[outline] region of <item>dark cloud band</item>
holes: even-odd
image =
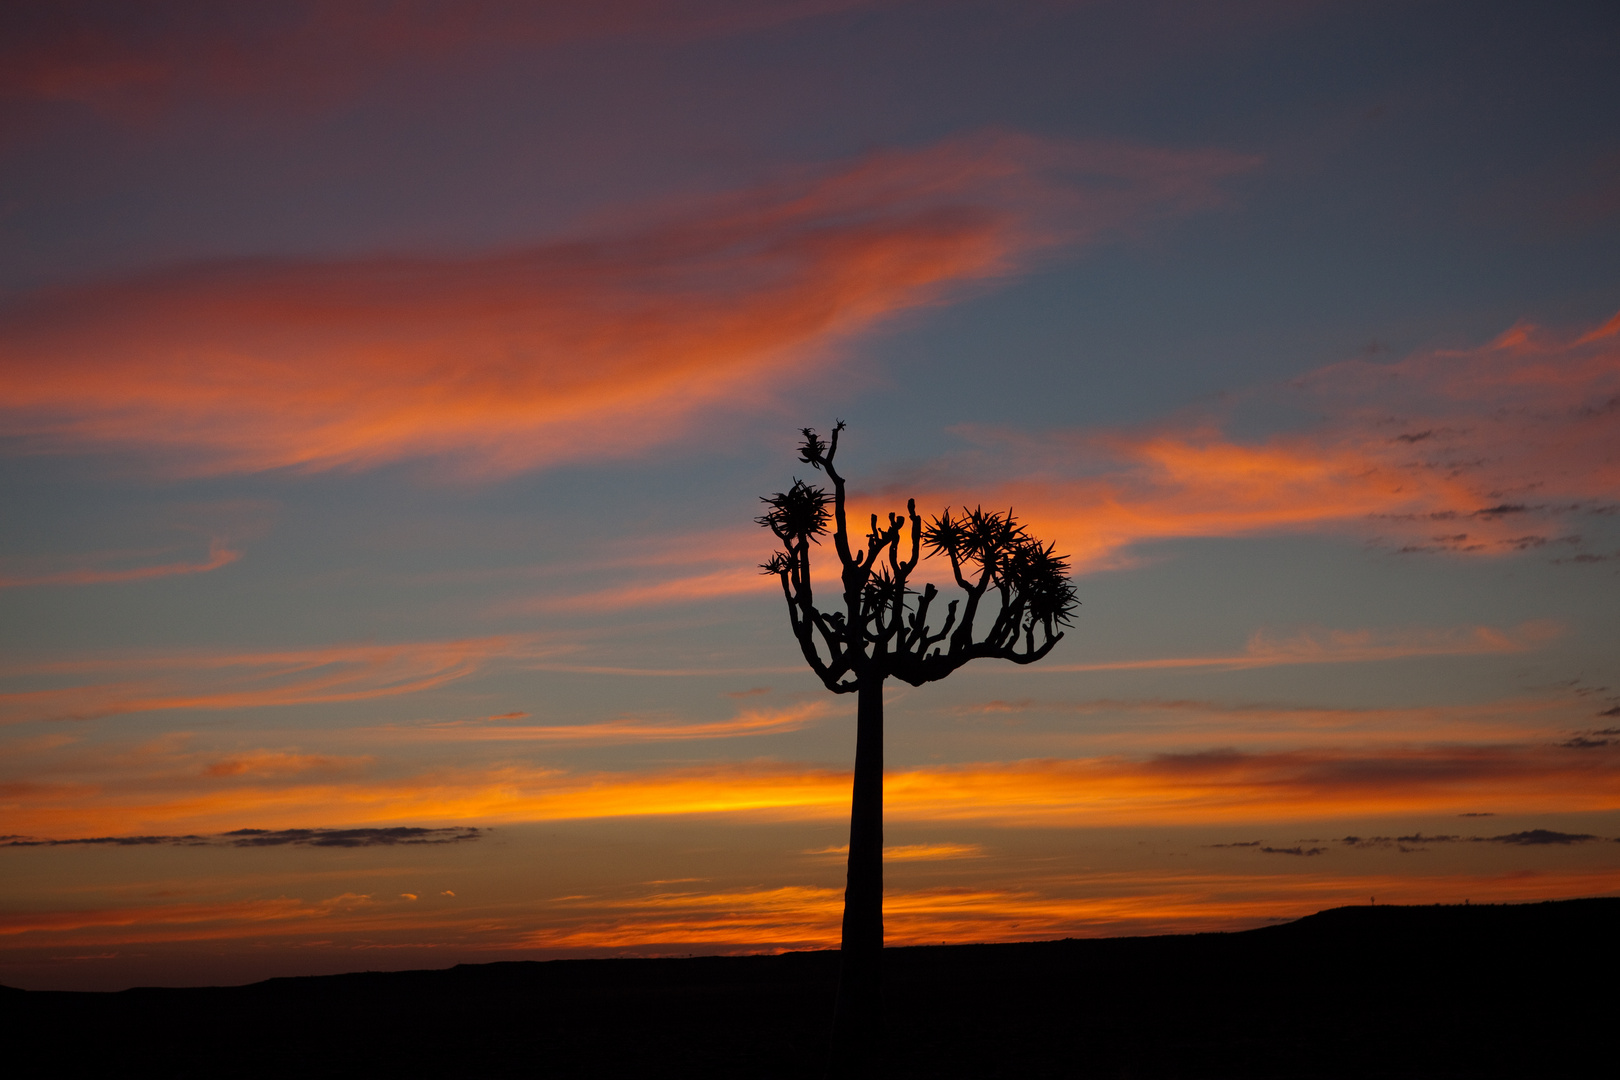
[[[348,848],[384,846],[448,844],[480,839],[485,830],[475,827],[447,828],[391,827],[386,828],[328,829],[323,828],[272,830],[244,828],[220,834],[154,835],[119,836],[55,839],[13,835],[0,837],[0,847],[105,846],[112,847],[151,846],[227,846],[245,848],[292,846]]]

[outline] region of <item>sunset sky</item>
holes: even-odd
[[[791,638],[757,501],[803,477],[796,430],[847,421],[838,459],[858,512],[1008,506],[1073,560],[1081,609],[1053,655],[1031,668],[982,660],[925,689],[888,688],[886,924],[890,944],[1245,929],[1347,903],[1493,902],[1620,894],[1620,11],[1613,3],[706,0],[187,3],[23,1],[0,15],[0,984],[40,989],[111,989],[528,958],[764,951],[837,945],[856,703],[821,688]]]

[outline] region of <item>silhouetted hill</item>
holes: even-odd
[[[1339,908],[1274,927],[1239,933],[890,949],[884,956],[890,1049],[881,1075],[891,1077],[1446,1077],[1579,1075],[1584,1057],[1606,1060],[1614,1008],[1620,898],[1521,905]],[[137,989],[114,993],[0,993],[8,1059],[55,1062],[50,1072],[153,1072],[168,1077],[309,1076],[313,1075],[817,1077],[838,969],[835,951],[767,956],[492,963],[441,970],[280,979],[235,988]]]

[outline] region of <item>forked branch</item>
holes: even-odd
[[[890,512],[884,525],[874,513],[862,548],[852,547],[848,530],[845,480],[833,464],[844,422],[838,421],[825,442],[811,427],[802,430],[799,460],[828,475],[833,492],[795,480],[790,490],[762,498],[769,509],[756,520],[773,531],[783,546],[761,569],[780,578],[793,629],[808,663],[830,690],[852,693],[868,678],[880,680],[892,675],[915,686],[940,679],[974,658],[1000,658],[1027,665],[1049,654],[1078,606],[1066,559],[1032,536],[1010,511],[961,510],[959,515],[947,509],[924,525],[911,499],[905,515]],[[830,528],[840,564],[842,610],[825,613],[815,605],[809,551]],[[923,557],[944,556],[966,601],[950,599],[939,631],[928,624],[940,590],[930,582],[919,594],[907,584]],[[981,610],[989,625],[980,638]]]

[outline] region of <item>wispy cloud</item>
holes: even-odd
[[[670,211],[668,218],[598,235],[461,258],[389,255],[343,260],[239,259],[34,294],[0,312],[0,411],[10,432],[40,449],[122,448],[163,456],[169,470],[194,473],[365,467],[406,458],[450,455],[466,470],[505,472],[573,459],[632,454],[682,433],[702,406],[755,404],[802,371],[802,357],[895,312],[939,300],[953,287],[1011,273],[1037,251],[1123,235],[1153,220],[1218,203],[1216,181],[1253,163],[1222,151],[1185,152],[985,134],[790,175],[766,186]]]
[[[1477,843],[1486,842],[1523,847],[1552,846],[1565,847],[1603,839],[1593,834],[1577,834],[1545,829],[1532,829],[1514,833],[1491,836],[1464,836],[1452,834],[1425,835],[1420,832],[1402,836],[1364,836],[1352,835],[1339,838],[1338,842],[1350,848],[1361,849],[1373,848],[1394,849],[1404,853],[1410,853],[1427,850],[1430,845],[1469,842]]]
[[[131,654],[32,664],[0,670],[0,678],[11,680],[72,679],[87,676],[94,680],[70,686],[0,693],[0,722],[81,719],[165,710],[232,709],[353,701],[415,693],[461,680],[501,662],[530,662],[567,651],[532,637],[494,637],[453,641],[393,644],[353,644],[311,649],[236,653],[197,651],[169,654]]]
[[[1548,744],[1503,743],[1491,745],[1399,745],[1184,753],[1007,761],[897,770],[885,777],[885,813],[893,821],[1049,826],[1132,825],[1308,820],[1424,813],[1451,815],[1487,806],[1498,812],[1560,813],[1612,811],[1620,776],[1620,753],[1569,750]],[[848,816],[849,773],[792,763],[752,762],[624,772],[579,772],[511,763],[420,772],[414,775],[263,779],[178,777],[167,767],[147,785],[126,768],[117,785],[20,781],[0,785],[12,828],[39,836],[215,832],[251,819],[268,828],[308,828],[335,820],[374,828],[424,820],[481,824],[614,818],[720,815],[739,820],[842,820]]]
[[[575,567],[575,576],[607,570],[618,584],[592,590],[559,595],[551,593],[496,603],[495,613],[619,611],[628,608],[734,599],[780,589],[775,578],[760,573],[761,551],[769,549],[759,528],[746,521],[737,521],[728,527],[646,537],[626,537],[609,542],[595,558],[581,560]]]
[[[669,604],[687,604],[733,598],[737,596],[767,593],[780,589],[776,579],[762,575],[757,566],[745,564],[701,573],[612,587],[592,592],[554,598],[543,598],[523,604],[524,610],[593,611],[615,611],[633,607]]]
[[[552,905],[554,924],[525,934],[524,945],[540,949],[609,949],[689,943],[818,947],[834,941],[843,903],[842,890],[798,884],[738,889],[721,892],[662,892],[638,897]]]
[[[241,848],[262,848],[292,846],[326,848],[345,848],[456,843],[477,839],[484,834],[477,827],[433,828],[396,826],[388,828],[331,829],[315,828],[273,830],[245,828],[214,835],[128,835],[56,839],[21,836],[0,836],[0,847],[49,847],[72,846],[124,847],[157,846],[225,846]]]
[[[957,714],[974,727],[993,726],[999,740],[1016,740],[1016,744],[1137,755],[1159,750],[1184,751],[1187,747],[1213,744],[1246,750],[1343,746],[1348,739],[1390,744],[1531,743],[1549,744],[1564,739],[1571,721],[1580,714],[1580,703],[1563,696],[1526,696],[1474,703],[1403,706],[1328,706],[1280,701],[1232,701],[1191,698],[999,699],[962,706]],[[1592,739],[1596,750],[1610,744]]]
[[[0,19],[0,96],[87,104],[107,116],[146,121],[181,104],[251,104],[279,114],[331,107],[402,67],[450,67],[476,57],[487,63],[519,51],[537,51],[583,40],[617,37],[692,39],[739,33],[870,4],[874,0],[792,0],[764,5],[736,0],[700,0],[675,7],[653,0],[597,0],[589,5],[504,3],[390,5],[382,9],[353,4],[295,0],[278,5],[273,19],[227,6],[160,0],[143,6],[143,19],[129,19],[115,9],[8,10]]]
[[[1620,342],[1611,320],[1596,330],[1562,336],[1523,324],[1478,349],[1425,351],[1393,364],[1356,360],[1321,369],[1283,388],[1261,388],[1230,396],[1220,410],[1198,410],[1143,427],[1036,434],[963,428],[981,451],[932,471],[920,490],[889,492],[927,506],[973,501],[1016,508],[1041,537],[1055,539],[1083,572],[1132,565],[1134,544],[1180,538],[1249,536],[1312,532],[1357,536],[1398,554],[1509,555],[1533,550],[1588,561],[1607,556],[1588,552],[1620,510]],[[1229,432],[1255,404],[1281,408],[1302,421],[1276,435],[1241,438]],[[937,478],[948,471],[973,478],[947,488]]]
[[[1421,811],[1456,812],[1483,805],[1530,810],[1597,810],[1611,803],[1605,791],[1620,761],[1583,764],[1552,748],[1517,746],[1393,747],[1376,750],[1319,749],[1269,752],[1215,751],[1158,755],[1145,759],[1099,759],[1016,762],[1000,768],[969,766],[940,770],[916,770],[888,778],[885,809],[898,818],[1085,824],[1187,823],[1200,820],[1256,821],[1286,817],[1297,820]]]
[[[193,900],[0,913],[0,935],[19,945],[70,942],[85,949],[201,941],[304,940],[342,949],[402,939],[422,947],[455,946],[488,952],[526,950],[538,955],[685,952],[696,946],[723,952],[831,947],[837,944],[843,890],[828,885],[792,882],[688,889],[615,890],[611,896],[572,896],[518,906],[470,906],[444,894],[345,893],[312,900],[287,897],[208,902]],[[885,939],[896,945],[1030,940],[1043,938],[1230,930],[1301,917],[1325,908],[1365,903],[1370,893],[1387,903],[1521,902],[1615,892],[1620,876],[1614,869],[1534,873],[1355,874],[1311,860],[1287,873],[1228,872],[1106,871],[1036,875],[1018,888],[980,881],[955,887],[893,888],[885,894]]]
[[[1325,367],[1285,387],[1260,388],[1233,395],[1224,411],[1194,411],[1138,428],[1034,433],[963,427],[976,450],[937,462],[908,481],[858,495],[860,517],[915,497],[923,508],[968,502],[1013,507],[1038,536],[1055,541],[1082,573],[1135,565],[1143,543],[1173,539],[1313,533],[1348,534],[1399,556],[1540,554],[1574,566],[1620,559],[1620,421],[1620,314],[1590,331],[1559,335],[1525,324],[1476,349],[1421,352],[1394,364],[1357,360]],[[1253,666],[1520,649],[1479,627],[1471,640],[1355,640],[1336,630],[1289,641],[1252,640],[1244,657],[1144,660],[1136,666]],[[687,601],[696,595],[739,594],[763,588],[740,557],[724,568],[675,574],[562,603],[613,605]],[[1241,439],[1228,432],[1255,403],[1312,418],[1271,437]],[[1041,670],[1098,670],[1048,665]]]
[[[239,752],[211,761],[202,771],[208,777],[278,778],[317,773],[335,774],[352,772],[375,760],[369,756],[337,756],[286,751],[255,750],[243,753]]]
[[[955,887],[885,890],[885,940],[894,945],[1008,941],[1074,936],[1167,933],[1236,929],[1300,917],[1328,907],[1365,903],[1370,893],[1392,903],[1458,902],[1468,896],[1496,901],[1526,901],[1614,891],[1620,875],[1608,870],[1511,876],[1479,874],[1421,875],[1356,874],[1297,871],[1285,874],[1114,872],[1034,876],[1027,886],[1012,888],[980,881]],[[606,900],[581,898],[553,904],[543,917],[547,925],[525,935],[525,943],[540,950],[655,950],[687,945],[764,949],[827,947],[837,944],[843,891],[829,887],[791,886],[660,893]]]
[[[887,846],[883,850],[883,856],[886,862],[920,862],[977,858],[984,856],[985,852],[982,846],[977,844],[951,843],[942,842]],[[803,852],[807,855],[844,858],[848,856],[848,844]]]
[[[783,733],[801,729],[828,714],[832,705],[820,700],[778,709],[750,709],[724,720],[699,722],[664,719],[621,718],[585,724],[536,724],[520,718],[431,722],[417,725],[393,725],[375,730],[393,740],[461,742],[532,742],[581,745],[614,745],[630,743],[732,738]]]
[[[1420,628],[1390,631],[1358,630],[1329,630],[1303,631],[1281,639],[1262,629],[1252,633],[1243,654],[1221,656],[1174,657],[1081,664],[1051,665],[1036,670],[1076,672],[1085,671],[1191,668],[1239,669],[1301,664],[1378,662],[1418,657],[1508,654],[1530,651],[1556,639],[1562,631],[1558,625],[1546,620],[1534,620],[1509,630],[1481,626],[1438,629]]]
[[[200,561],[178,561],[116,568],[94,563],[112,560],[107,556],[90,555],[77,560],[82,565],[69,569],[44,570],[32,572],[7,573],[0,569],[0,588],[63,585],[84,585],[134,582],[179,575],[210,572],[237,561],[242,553],[229,547],[225,541],[216,538],[209,543],[207,558]]]
[[[401,897],[384,899],[367,894],[345,893],[315,901],[284,897],[216,902],[196,901],[9,913],[0,916],[0,936],[73,934],[75,939],[126,944],[293,936],[311,932],[328,934],[337,927],[353,933],[402,925],[421,926],[425,917],[419,912],[400,909],[412,902]]]

